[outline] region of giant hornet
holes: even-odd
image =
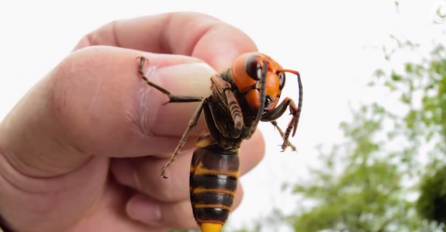
[[[299,72],[282,68],[281,65],[265,54],[259,53],[247,53],[235,58],[232,67],[211,77],[211,86],[212,94],[206,98],[193,96],[185,96],[173,95],[167,90],[150,81],[143,73],[144,64],[147,59],[139,56],[140,61],[138,71],[147,84],[160,91],[169,97],[168,103],[200,102],[170,160],[162,167],[161,175],[166,179],[165,171],[173,162],[185,143],[191,131],[195,127],[200,116],[203,111],[208,130],[200,134],[191,162],[190,175],[190,198],[194,217],[202,232],[220,232],[228,217],[231,210],[239,176],[239,149],[243,140],[251,138],[259,122],[271,122],[283,138],[282,152],[289,146],[294,152],[296,148],[288,141],[290,134],[294,136],[297,128],[302,106],[302,85]],[[278,105],[282,90],[285,85],[285,72],[297,75],[299,89],[298,107],[293,100],[287,97]],[[292,118],[284,133],[278,126],[276,120],[283,115],[288,107]]]

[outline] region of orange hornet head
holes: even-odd
[[[262,70],[264,61],[268,61],[268,70],[266,75],[265,98],[265,105],[262,113],[268,113],[274,110],[280,98],[282,90],[285,85],[285,72],[280,65],[270,57],[264,54],[255,52],[256,53],[246,53],[236,58],[233,63],[232,70],[232,77],[238,89],[238,91],[245,95],[245,98],[248,104],[254,112],[259,110],[260,104],[260,93],[261,85],[260,80],[262,76]]]

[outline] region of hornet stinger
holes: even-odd
[[[231,211],[239,177],[239,151],[242,141],[251,138],[259,122],[271,122],[283,138],[282,151],[289,147],[295,152],[296,148],[289,142],[290,135],[294,136],[297,128],[302,106],[302,83],[298,71],[283,69],[281,65],[265,54],[255,52],[243,54],[235,59],[231,68],[211,77],[211,96],[205,97],[173,95],[167,90],[150,81],[143,71],[146,58],[138,57],[140,61],[138,71],[147,84],[167,95],[169,99],[166,103],[200,102],[171,158],[162,169],[161,175],[166,178],[165,171],[172,164],[184,145],[191,131],[195,126],[203,111],[208,130],[200,134],[191,162],[190,175],[190,199],[194,217],[202,232],[220,232]],[[285,73],[290,73],[297,76],[299,91],[299,98],[298,105],[290,98],[286,97],[282,102],[278,104],[286,80]],[[284,133],[278,126],[276,120],[283,115],[288,108],[292,117]]]

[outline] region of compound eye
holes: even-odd
[[[262,68],[260,62],[255,58],[258,58],[258,56],[251,56],[246,60],[245,67],[246,72],[252,79],[256,80],[260,80],[262,75]]]
[[[278,72],[279,82],[279,89],[281,90],[283,89],[285,85],[286,79],[285,73],[281,72],[279,74]]]

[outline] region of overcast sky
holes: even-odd
[[[315,145],[322,143],[328,145],[341,139],[338,127],[339,122],[350,117],[348,103],[379,97],[363,90],[375,69],[383,63],[383,54],[379,48],[384,44],[389,44],[389,33],[427,44],[438,27],[429,26],[436,6],[443,1],[422,0],[402,1],[398,15],[393,0],[344,0],[256,1],[252,0],[238,1],[143,1],[88,1],[84,0],[68,1],[0,1],[0,120],[6,115],[27,90],[64,58],[83,35],[112,20],[166,12],[190,10],[210,14],[242,29],[252,37],[261,51],[270,55],[287,68],[299,70],[302,76],[304,91],[303,109],[298,131],[292,141],[298,147],[298,153],[280,152],[281,139],[268,123],[260,126],[267,136],[267,155],[257,168],[242,178],[245,192],[244,201],[231,217],[232,225],[241,225],[261,216],[267,215],[273,206],[291,210],[293,203],[289,196],[280,192],[281,184],[285,181],[297,181],[306,175],[306,164],[317,165]],[[297,82],[290,77],[283,95],[298,99]],[[278,122],[285,127],[290,117],[284,117]]]

